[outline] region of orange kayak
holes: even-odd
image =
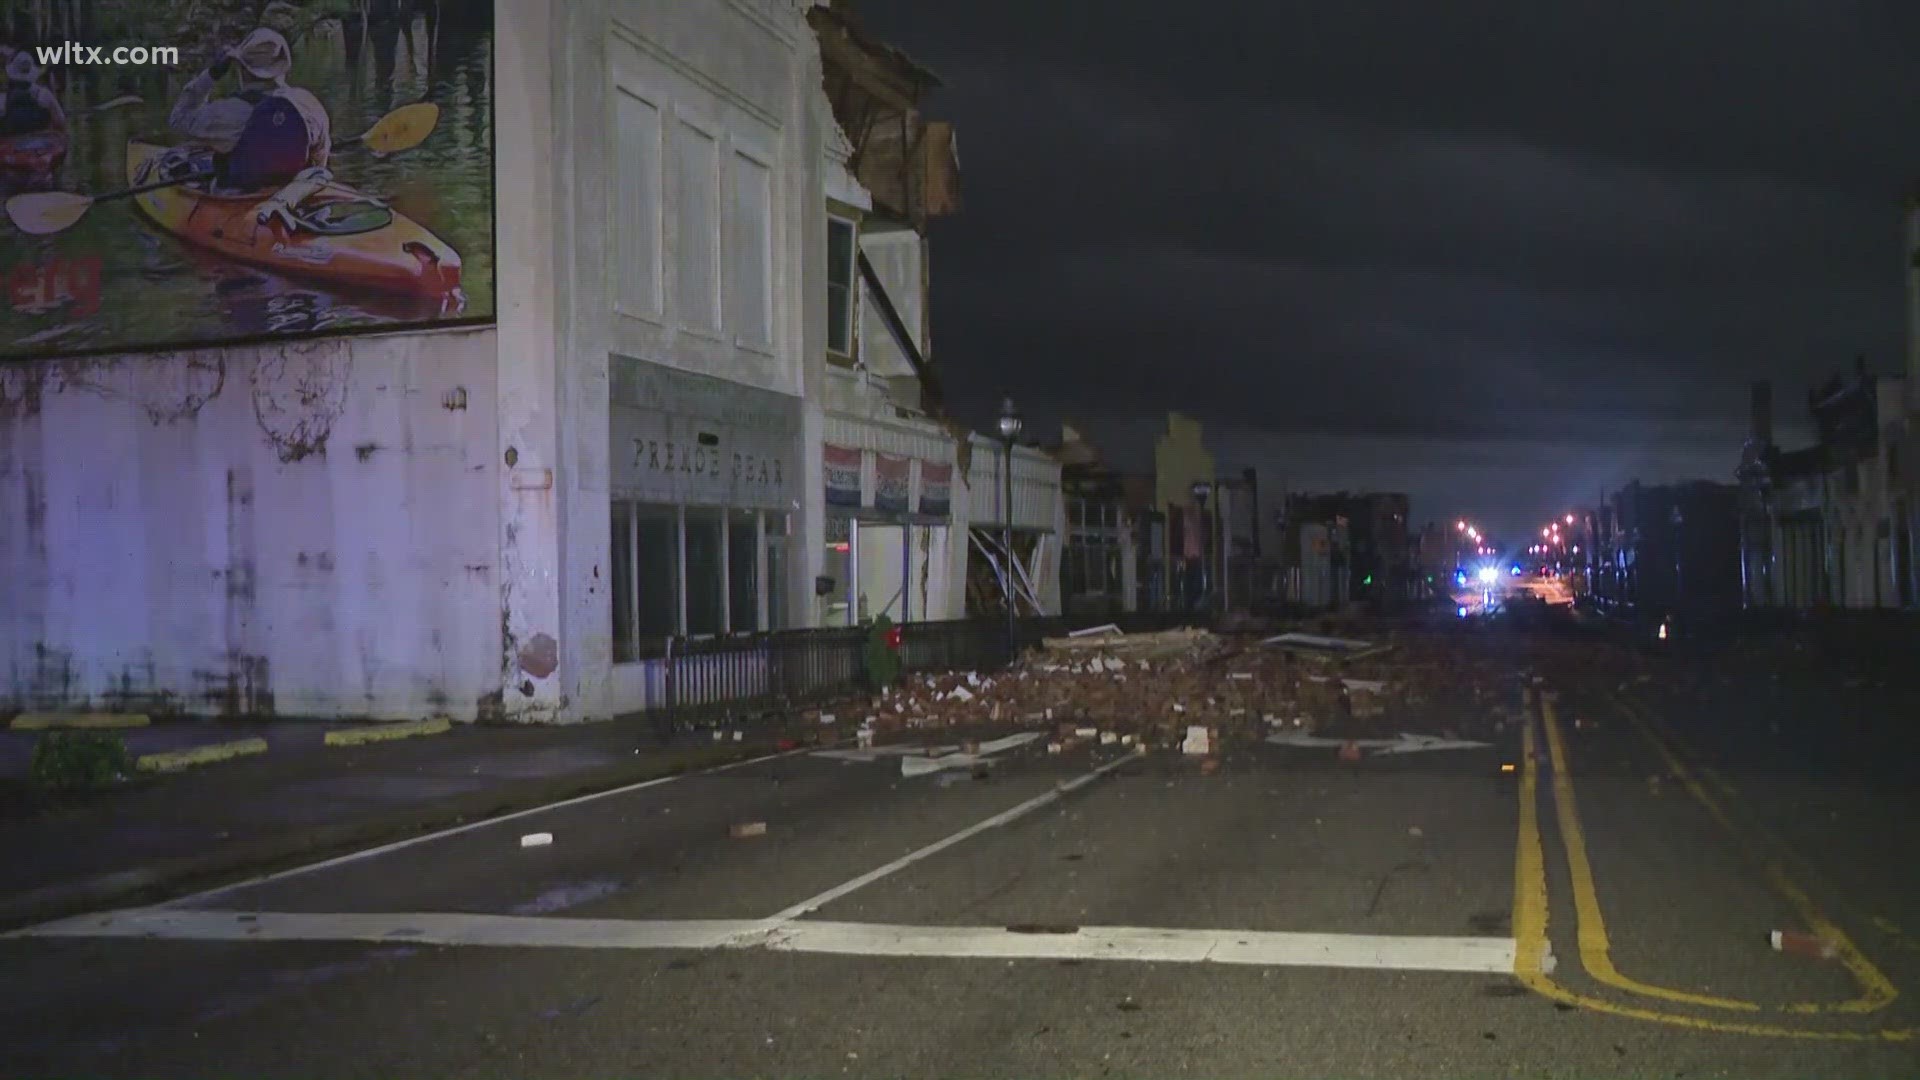
[[[0,138],[0,169],[31,173],[51,173],[59,167],[68,150],[68,140],[63,134],[48,132]]]
[[[463,308],[460,254],[421,225],[387,207],[377,199],[339,183],[329,182],[299,204],[296,213],[301,225],[291,228],[279,219],[259,220],[274,191],[233,194],[209,192],[202,181],[143,192],[133,199],[153,224],[182,239],[235,260],[345,290],[440,301],[444,312]],[[184,151],[137,140],[128,142],[128,183],[136,186],[162,179],[184,160]]]

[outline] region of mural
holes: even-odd
[[[492,0],[0,0],[0,58],[7,79],[0,128],[0,360],[151,349],[493,318]],[[38,50],[72,41],[112,58],[115,48],[178,49],[177,64],[62,63]]]

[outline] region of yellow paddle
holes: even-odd
[[[23,193],[8,199],[5,206],[7,216],[20,231],[33,235],[49,235],[70,228],[96,203],[122,199],[146,192],[179,185],[204,178],[194,175],[132,187],[97,196],[57,191]],[[410,149],[425,140],[437,124],[438,107],[429,101],[401,107],[383,117],[364,133],[334,144],[337,149],[359,144],[379,157]]]

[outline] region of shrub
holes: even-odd
[[[33,780],[51,786],[65,788],[102,785],[122,778],[133,772],[133,765],[121,735],[107,732],[55,731],[44,734],[37,740],[30,766],[30,775]]]
[[[875,689],[891,686],[900,677],[902,666],[901,656],[893,644],[894,625],[889,617],[882,615],[873,621],[869,629],[865,645],[865,669],[870,686]]]

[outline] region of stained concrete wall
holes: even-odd
[[[486,328],[311,341],[270,348],[219,349],[0,366],[0,709],[73,708],[135,709],[203,715],[406,717],[443,713],[472,720],[499,686],[500,610],[493,456],[496,434],[493,330]]]

